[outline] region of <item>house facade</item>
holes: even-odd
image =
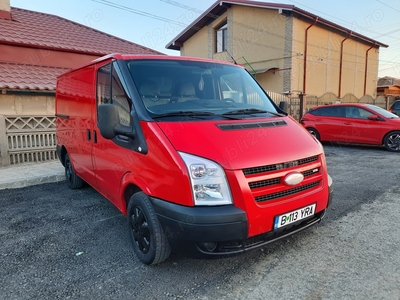
[[[72,68],[77,67],[102,56],[112,53],[147,54],[164,54],[159,52],[57,16],[28,10],[11,7],[9,0],[0,0],[0,150],[0,167],[16,163],[33,162],[55,159],[55,126],[54,115],[55,93],[57,76]]]
[[[234,61],[245,66],[248,70],[266,90],[281,93],[321,96],[327,93],[336,95],[339,100],[348,93],[360,98],[365,95],[376,97],[378,73],[379,48],[388,46],[291,5],[241,0],[222,1],[218,0],[207,10],[168,44],[166,48],[180,51],[181,55],[203,57],[223,60]]]

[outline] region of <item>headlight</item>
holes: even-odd
[[[214,162],[200,157],[180,152],[179,153],[185,163],[189,173],[193,197],[195,205],[221,205],[232,204],[232,199],[230,191],[224,171],[221,166]]]

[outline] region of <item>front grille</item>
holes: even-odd
[[[266,180],[254,182],[250,182],[249,185],[250,188],[252,189],[264,187],[273,185],[281,183],[280,182],[280,178],[275,178],[267,180]]]
[[[268,201],[273,201],[286,200],[291,196],[297,196],[302,193],[308,193],[314,189],[318,189],[323,180],[322,171],[321,173],[322,162],[319,155],[315,155],[297,160],[243,169],[242,171],[246,179],[254,200],[258,203],[264,203]],[[299,172],[305,177],[300,184],[292,186],[285,184],[284,179],[289,174]]]
[[[250,189],[254,189],[259,188],[270,186],[281,183],[281,178],[277,178],[279,177],[270,179],[266,180],[263,180],[259,181],[249,182],[249,185]],[[302,173],[304,176],[305,177],[311,176],[318,173],[319,172],[319,168],[313,168],[313,169],[302,172]]]
[[[283,170],[285,169],[303,165],[314,162],[318,160],[318,156],[314,156],[310,157],[294,161],[292,161],[276,164],[262,166],[243,169],[244,176],[251,175],[265,173],[274,171]]]
[[[316,181],[305,185],[293,188],[278,192],[261,196],[255,197],[255,201],[258,202],[262,202],[266,201],[273,200],[284,197],[302,192],[313,188],[319,185],[320,181]]]
[[[315,174],[319,172],[319,168],[315,168],[315,169],[304,171],[306,172],[302,172],[302,174],[305,176],[303,177],[307,177]]]

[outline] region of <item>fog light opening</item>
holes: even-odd
[[[213,252],[215,251],[217,247],[217,243],[215,242],[204,242],[202,243],[198,243],[199,248],[206,252]]]

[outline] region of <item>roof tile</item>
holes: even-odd
[[[4,19],[0,19],[0,43],[24,45],[39,47],[43,48],[65,50],[75,52],[93,54],[101,56],[115,52],[133,54],[164,54],[154,50],[122,39],[91,28],[71,21],[54,15],[48,14],[12,7],[11,10],[12,20]]]
[[[62,68],[41,66],[37,65],[31,65],[11,63],[0,63],[0,89],[39,90],[46,90],[55,91],[57,76],[67,71],[69,69]]]

